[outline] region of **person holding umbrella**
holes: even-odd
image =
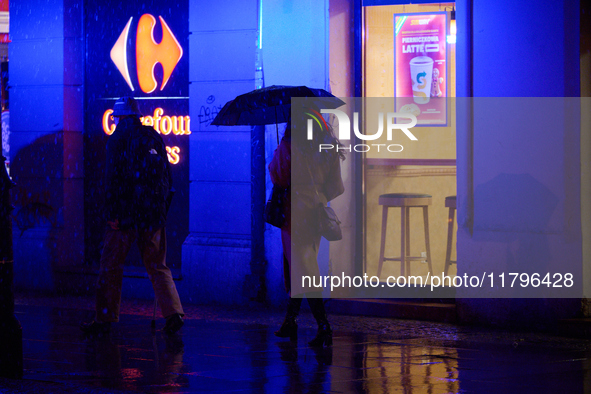
[[[292,186],[292,169],[295,179],[302,179],[295,186],[292,192],[286,192],[281,204],[284,221],[280,224],[284,259],[284,282],[290,297],[285,320],[281,327],[275,334],[280,337],[296,338],[297,334],[296,318],[299,312],[303,297],[307,298],[312,311],[318,323],[318,334],[309,344],[313,346],[331,345],[332,341],[332,331],[326,316],[321,292],[316,289],[302,289],[301,284],[302,275],[319,275],[317,259],[320,239],[316,213],[319,203],[325,204],[344,192],[339,159],[344,159],[344,152],[336,150],[318,152],[318,144],[325,143],[341,147],[328,125],[323,120],[321,130],[315,133],[313,139],[308,142],[305,116],[298,117],[296,122],[292,122],[292,98],[305,98],[306,107],[333,109],[343,106],[345,102],[323,89],[300,86],[274,85],[242,94],[225,104],[211,124],[219,126],[252,125],[276,125],[277,139],[279,139],[277,123],[287,123],[286,131],[275,152],[269,168],[272,181],[278,188],[284,190]],[[295,190],[298,198],[292,202],[290,196]],[[256,158],[261,156],[253,152],[250,157]],[[296,222],[291,220],[292,216],[297,218]],[[316,110],[316,115],[321,116]]]
[[[302,276],[319,277],[319,271],[317,259],[321,236],[317,221],[317,208],[319,203],[324,204],[345,192],[341,175],[340,160],[345,158],[343,152],[334,149],[321,152],[318,149],[319,144],[331,144],[335,146],[342,146],[328,125],[315,132],[312,140],[305,139],[306,131],[301,121],[288,123],[286,130],[269,166],[270,176],[273,184],[285,189],[291,188],[284,205],[286,221],[281,228],[281,234],[284,258],[284,282],[290,297],[284,322],[275,334],[279,337],[288,337],[294,339],[298,336],[296,319],[299,313],[303,298],[307,298],[312,313],[318,325],[317,335],[309,344],[315,347],[332,345],[332,331],[328,321],[321,293],[316,288],[312,289],[303,287]]]

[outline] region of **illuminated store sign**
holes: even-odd
[[[163,90],[170,78],[174,69],[183,55],[183,50],[163,18],[159,16],[162,29],[162,39],[158,45],[154,40],[154,29],[156,25],[156,19],[151,14],[145,14],[140,17],[137,27],[136,38],[136,67],[138,80],[141,90],[145,93],[152,93],[158,86],[154,73],[154,69],[157,63],[161,64],[163,71],[162,84],[159,90]],[[131,79],[127,61],[128,53],[127,45],[129,32],[133,17],[131,17],[112,48],[110,54],[111,59],[127,83],[131,90],[135,90]]]
[[[153,116],[145,116],[140,118],[140,120],[144,125],[153,127],[159,133],[165,135],[173,134],[174,135],[190,135],[190,116],[172,116],[164,115],[164,110],[161,108],[155,108]],[[110,136],[115,130],[116,126],[113,122],[112,109],[107,109],[104,113],[102,119],[102,125],[104,133]],[[180,148],[177,146],[167,147],[168,158],[171,164],[177,164],[180,160]]]
[[[155,17],[150,14],[142,14],[137,24],[135,42],[135,66],[137,77],[137,81],[142,92],[149,94],[155,91],[158,87],[155,69],[158,63],[162,68],[162,82],[159,90],[162,91],[169,81],[173,72],[183,55],[183,49],[162,16],[158,17],[161,27],[161,36],[160,43],[156,43],[154,35],[157,22]],[[140,118],[144,125],[151,126],[159,133],[163,135],[171,134],[178,136],[190,134],[190,116],[174,116],[164,115],[165,110],[157,106],[152,116],[145,116]],[[132,24],[133,16],[127,22],[110,52],[110,57],[131,90],[135,91],[128,62],[129,52],[129,34]],[[111,135],[115,129],[115,125],[112,121],[112,109],[107,109],[102,115],[102,128],[107,135]],[[172,164],[179,164],[181,148],[176,146],[167,146],[168,158]]]

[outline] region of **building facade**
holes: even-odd
[[[347,230],[343,242],[321,245],[320,272],[329,273],[335,260],[348,275],[373,274],[380,225],[375,212],[378,193],[415,190],[434,192],[434,205],[431,212],[434,270],[441,271],[447,220],[441,198],[458,195],[455,276],[517,272],[572,273],[578,293],[567,298],[544,292],[536,296],[460,287],[455,290],[459,320],[495,324],[545,322],[578,315],[589,288],[586,215],[589,211],[586,99],[589,91],[588,50],[580,22],[582,4],[569,1],[501,4],[472,0],[444,3],[384,1],[222,1],[213,3],[191,0],[171,8],[154,1],[134,1],[121,9],[114,3],[55,0],[43,3],[24,1],[10,5],[10,170],[18,186],[15,199],[15,273],[20,288],[85,292],[92,291],[101,243],[101,179],[103,152],[110,126],[107,111],[118,96],[129,94],[139,98],[146,121],[160,128],[175,166],[176,195],[169,225],[169,259],[182,297],[192,302],[242,304],[257,299],[280,305],[284,300],[281,250],[278,230],[263,224],[258,215],[271,184],[263,173],[277,143],[274,125],[263,128],[210,126],[215,115],[231,98],[264,85],[305,85],[328,90],[340,97],[394,97],[393,26],[395,15],[430,13],[444,16],[449,27],[453,11],[457,25],[457,41],[447,45],[446,72],[450,115],[446,128],[423,128],[416,131],[425,145],[395,158],[351,154],[342,166],[347,193],[333,202]],[[125,292],[151,298],[151,291],[132,253],[126,272]],[[491,115],[495,108],[502,114],[510,103],[504,98],[516,98],[528,125],[510,125]],[[183,53],[171,67],[158,57],[168,31]],[[145,57],[136,54],[143,46],[157,48],[150,69],[154,86],[142,81]],[[140,41],[143,23],[154,31],[152,43]],[[552,122],[544,116],[558,106]]]

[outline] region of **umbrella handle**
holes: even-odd
[[[277,108],[275,105],[275,110],[276,126],[276,131],[277,145],[279,145],[278,131],[277,116]]]

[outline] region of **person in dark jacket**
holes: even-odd
[[[119,321],[119,314],[124,263],[131,246],[136,239],[142,258],[155,292],[156,299],[166,320],[164,331],[168,334],[173,334],[182,328],[184,312],[170,270],[166,264],[166,237],[165,226],[168,196],[171,190],[172,178],[164,142],[161,137],[153,128],[142,125],[137,103],[132,97],[123,97],[116,102],[112,114],[117,125],[106,146],[106,171],[105,175],[106,197],[105,206],[107,225],[96,291],[96,314],[93,321],[81,324],[82,331],[93,334],[109,332],[111,323]],[[137,180],[155,178],[154,184],[147,186]],[[162,166],[162,171],[150,170],[158,165]],[[142,148],[147,150],[147,154],[139,153]],[[144,141],[150,141],[149,147]]]

